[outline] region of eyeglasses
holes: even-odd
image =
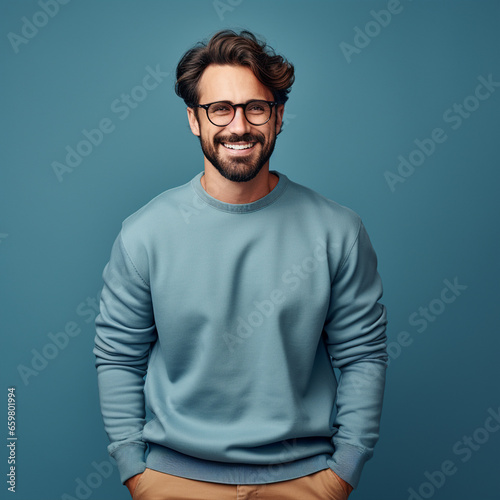
[[[277,102],[258,100],[253,100],[243,104],[232,104],[226,101],[220,101],[207,104],[194,104],[189,107],[200,107],[206,110],[208,120],[213,124],[217,126],[222,127],[229,125],[234,118],[237,107],[242,107],[245,117],[250,124],[257,126],[263,125],[269,121],[272,115],[272,110],[275,105],[280,104]]]

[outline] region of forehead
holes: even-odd
[[[204,103],[225,100],[235,103],[245,102],[251,99],[256,99],[273,100],[273,95],[271,91],[258,80],[249,67],[242,66],[222,65],[209,65],[204,71],[199,82],[199,102]]]

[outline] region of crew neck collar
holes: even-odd
[[[221,201],[213,197],[207,193],[201,184],[201,178],[204,174],[204,170],[198,174],[191,180],[191,184],[195,192],[201,200],[214,208],[222,211],[234,213],[247,213],[259,210],[269,205],[278,199],[285,190],[288,183],[288,178],[283,174],[274,170],[269,171],[277,176],[278,176],[278,182],[271,192],[263,197],[251,203],[239,204],[232,204]]]

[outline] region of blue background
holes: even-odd
[[[361,214],[379,258],[390,322],[388,330],[391,355],[380,440],[352,499],[407,500],[412,487],[421,498],[498,500],[500,431],[483,429],[490,412],[499,413],[498,248],[499,125],[500,87],[482,101],[471,100],[481,76],[500,82],[500,3],[495,1],[403,1],[386,26],[374,25],[372,12],[387,9],[388,1],[292,1],[230,0],[176,1],[71,0],[22,44],[12,43],[12,33],[22,36],[23,18],[44,24],[41,4],[35,1],[2,0],[0,17],[1,117],[0,237],[2,332],[2,405],[7,406],[7,386],[17,387],[17,498],[28,500],[87,498],[94,500],[129,498],[110,465],[99,407],[93,353],[95,302],[102,285],[101,274],[123,219],[164,190],[183,184],[204,168],[199,144],[188,128],[185,105],[173,92],[175,68],[182,54],[195,43],[222,28],[251,29],[296,66],[296,81],[286,107],[285,122],[270,167]],[[75,149],[84,138],[82,131],[94,129],[107,117],[115,128],[73,169],[57,177],[51,164],[65,161],[67,145]],[[421,164],[390,188],[385,172],[398,173],[399,154],[405,158],[439,127],[447,136]],[[141,83],[150,65],[170,74],[125,116],[112,110],[112,103]],[[452,303],[439,302],[446,279],[464,286]],[[448,459],[456,472],[433,485],[425,475],[441,469]],[[55,350],[47,345],[66,327],[79,333]],[[465,102],[475,109],[459,123],[452,106]],[[359,47],[346,58],[341,43],[354,45],[356,32]],[[424,323],[419,308],[430,306],[436,314]],[[402,331],[411,345],[396,345]],[[2,483],[0,498],[8,498],[7,485]],[[3,473],[7,472],[7,450],[4,444]],[[372,36],[361,39],[365,28]]]

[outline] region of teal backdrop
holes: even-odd
[[[296,81],[286,106],[285,125],[271,160],[271,167],[361,214],[378,255],[389,318],[388,330],[390,361],[379,443],[352,498],[358,500],[499,499],[500,427],[498,285],[499,211],[500,5],[498,1],[435,1],[155,0],[2,0],[0,5],[1,109],[0,245],[1,285],[3,458],[2,475],[9,474],[8,458],[16,458],[16,497],[8,491],[9,484],[3,479],[0,497],[28,500],[125,499],[129,497],[109,456],[99,408],[93,353],[94,321],[104,267],[122,220],[162,191],[185,183],[204,167],[198,140],[189,130],[184,103],[174,94],[175,68],[184,51],[221,28],[250,29],[295,64]],[[8,388],[15,388],[15,440],[8,440]]]

